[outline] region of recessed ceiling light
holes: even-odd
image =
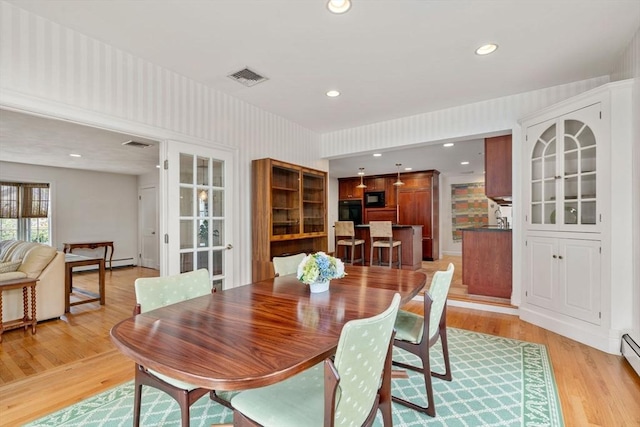
[[[478,55],[486,55],[491,53],[495,51],[498,47],[498,45],[494,44],[486,44],[476,49],[475,53]]]
[[[411,171],[412,169],[412,167],[405,167],[404,170],[407,171]]]
[[[336,90],[331,90],[327,92],[326,91],[326,96],[331,97],[338,97],[340,94],[340,92]]]
[[[463,161],[462,160],[461,165],[468,165],[469,163],[469,161]]]
[[[79,154],[71,153],[73,154],[69,154],[69,156],[78,158],[81,157],[83,157]]]
[[[447,143],[443,144],[443,147],[450,147],[454,146],[454,143]]]
[[[383,155],[380,153],[375,153],[374,152],[373,157],[380,157]]]
[[[350,9],[351,5],[351,1],[349,0],[329,0],[327,3],[327,7],[330,12],[337,14],[341,14],[346,12]]]

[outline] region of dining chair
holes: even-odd
[[[394,323],[400,302],[400,295],[396,293],[388,309],[375,316],[347,322],[342,329],[334,359],[327,358],[324,362],[283,381],[269,386],[243,391],[232,398],[231,403],[234,409],[234,426],[275,426],[279,427],[294,426],[371,426],[376,418],[377,410],[381,409],[384,426],[391,426],[391,361]]]
[[[339,247],[344,247],[345,251],[345,259],[349,259],[349,252],[350,254],[350,262],[346,260],[343,262],[349,262],[352,266],[356,261],[364,265],[364,248],[365,240],[361,239],[356,239],[355,234],[354,221],[336,221],[334,225],[335,227],[335,238],[336,256],[338,253]],[[360,255],[360,258],[354,259],[356,248],[362,244]]]
[[[297,268],[301,261],[305,258],[306,254],[304,253],[301,253],[293,255],[288,256],[272,257],[273,264],[276,276],[281,276],[286,275],[293,274],[297,273]]]
[[[205,268],[199,270],[170,276],[136,279],[134,283],[136,303],[133,316],[175,303],[215,292],[210,280],[209,273]],[[182,426],[188,427],[190,423],[190,406],[201,397],[211,392],[211,398],[221,404],[230,407],[229,402],[212,391],[208,389],[201,388],[173,378],[138,364],[136,364],[135,377],[134,410],[134,426],[139,426],[140,420],[142,385],[153,387],[163,391],[176,400],[180,407]]]
[[[393,395],[393,401],[433,417],[436,415],[431,376],[448,381],[452,380],[448,349],[446,326],[446,303],[448,293],[454,272],[454,265],[450,263],[446,271],[438,271],[434,273],[429,290],[424,292],[424,316],[403,310],[399,310],[395,325],[396,333],[393,345],[418,356],[422,362],[422,367],[411,365],[393,360],[393,365],[423,373],[428,404],[428,407],[423,407]],[[435,345],[439,338],[441,343],[445,372],[441,373],[432,372],[430,365],[430,348]]]
[[[381,265],[382,257],[382,249],[389,249],[389,267],[391,268],[393,264],[393,248],[397,248],[398,258],[398,268],[401,269],[402,263],[402,252],[401,241],[393,240],[392,224],[391,221],[370,221],[370,243],[371,248],[370,253],[370,265],[374,266],[374,248],[378,249],[378,265]]]

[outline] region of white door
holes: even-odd
[[[141,243],[140,252],[140,266],[148,268],[159,269],[159,240],[157,191],[157,187],[149,187],[141,188],[139,192],[140,238]]]
[[[233,152],[198,145],[179,143],[170,141],[165,144],[167,163],[165,167],[167,198],[164,202],[167,207],[166,235],[164,237],[167,250],[166,274],[172,275],[204,268],[208,269],[214,286],[223,289],[233,285],[233,232],[232,215],[233,173]]]

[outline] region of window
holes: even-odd
[[[49,184],[33,183],[0,182],[0,240],[7,240],[14,239],[44,243],[50,243],[49,196]]]

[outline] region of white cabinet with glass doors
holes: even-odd
[[[528,126],[525,135],[527,159],[525,163],[528,168],[528,175],[529,180],[527,225],[530,230],[599,232],[602,219],[601,209],[603,192],[602,187],[604,173],[601,159],[608,146],[601,117],[601,103],[595,103],[556,118]]]

